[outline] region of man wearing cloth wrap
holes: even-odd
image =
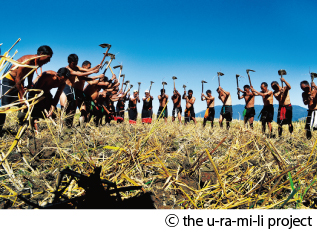
[[[181,101],[181,97],[180,93],[175,89],[177,88],[174,88],[173,96],[171,98],[173,102],[172,118],[172,122],[175,121],[175,115],[177,115],[180,125],[181,123],[181,116],[182,112]]]
[[[142,123],[149,123],[149,125],[152,121],[153,106],[152,105],[153,96],[150,95],[149,90],[146,90],[145,93],[145,97],[143,97],[143,101],[142,116]]]
[[[205,100],[206,100],[207,106],[206,112],[205,112],[203,125],[205,128],[207,120],[208,121],[211,121],[211,126],[213,129],[214,114],[215,116],[214,103],[215,99],[214,98],[211,94],[211,90],[207,90],[206,92],[207,96],[202,93],[202,99]]]
[[[264,134],[266,130],[266,125],[268,125],[269,131],[270,132],[269,136],[272,137],[272,124],[274,112],[273,101],[273,92],[269,90],[268,89],[268,85],[266,82],[262,82],[260,88],[261,88],[261,92],[257,91],[251,85],[251,90],[255,96],[262,96],[264,105],[260,113],[261,117],[262,127],[262,133]]]
[[[74,115],[75,115],[77,107],[79,108],[81,112],[80,123],[83,123],[87,114],[86,106],[84,102],[86,97],[83,91],[86,80],[90,85],[98,83],[98,81],[92,81],[98,79],[105,77],[103,74],[96,76],[92,77],[88,77],[88,75],[98,72],[101,65],[99,64],[91,69],[91,64],[88,60],[83,62],[82,67],[78,66],[78,56],[75,54],[70,54],[68,57],[68,66],[65,68],[69,69],[71,76],[66,80],[66,85],[60,98],[60,103],[62,108],[66,108],[66,126],[71,127],[73,124]]]
[[[255,114],[254,103],[254,94],[251,92],[249,84],[244,86],[244,91],[239,88],[237,88],[238,92],[237,92],[239,100],[244,98],[246,103],[246,105],[243,113],[244,119],[244,124],[246,125],[249,119],[249,123],[252,130],[253,128],[253,123]],[[242,94],[244,95],[240,96],[240,92],[244,93]]]
[[[66,79],[70,76],[70,72],[67,68],[63,67],[56,72],[50,70],[42,73],[42,75],[37,77],[34,81],[33,89],[40,89],[44,91],[43,97],[46,97],[35,105],[31,115],[33,118],[32,123],[35,128],[36,132],[38,132],[38,127],[37,123],[39,118],[43,118],[44,109],[48,112],[46,117],[52,117],[57,104],[65,86]],[[56,93],[54,99],[50,91],[53,88],[58,88]],[[29,98],[34,97],[38,92],[29,92]]]
[[[300,84],[301,88],[303,91],[302,95],[303,103],[308,106],[308,114],[306,120],[305,131],[306,129],[306,135],[307,139],[311,139],[312,135],[311,130],[317,130],[317,87],[313,81],[310,88],[308,81],[302,81]]]
[[[273,94],[276,99],[279,103],[278,116],[277,114],[278,133],[280,137],[282,134],[282,125],[287,124],[289,127],[289,131],[292,135],[293,130],[292,119],[292,107],[290,101],[289,91],[291,88],[290,84],[282,77],[281,78],[281,82],[286,84],[286,86],[282,88],[278,83],[277,81],[273,81],[271,84],[272,89],[274,90]]]
[[[219,94],[218,98],[222,101],[223,105],[221,109],[220,114],[219,122],[221,129],[223,126],[223,119],[226,119],[227,130],[230,126],[230,122],[232,121],[232,101],[230,92],[225,91],[219,86],[217,89],[218,94]]]
[[[128,110],[129,118],[129,123],[132,124],[136,124],[137,116],[138,115],[137,110],[137,102],[141,103],[140,102],[139,95],[137,90],[134,90],[133,95],[130,96],[129,101],[129,107],[128,105],[129,111]]]
[[[116,113],[117,123],[122,123],[124,120],[125,102],[130,99],[126,96],[128,95],[122,95],[119,99],[116,106]]]
[[[2,106],[8,105],[9,104],[20,99],[22,102],[25,89],[24,86],[24,81],[20,81],[32,70],[32,68],[18,67],[14,65],[10,67],[8,72],[2,82],[2,92],[1,96],[4,95],[1,100]],[[29,65],[42,67],[45,64],[49,62],[53,54],[52,49],[48,46],[42,46],[38,48],[36,55],[27,55],[23,56],[16,61],[24,64]],[[6,114],[0,114],[0,137],[2,134],[2,129],[6,118]],[[32,88],[32,81],[34,72],[28,76],[28,88]],[[24,115],[19,111],[19,116],[20,123],[24,120]],[[3,95],[14,86],[17,86],[7,94]]]
[[[188,96],[186,95],[186,91],[184,91],[184,94],[182,98],[186,100],[185,118],[185,124],[186,126],[187,122],[190,122],[190,120],[193,120],[196,126],[197,121],[196,123],[194,108],[193,106],[195,102],[195,97],[191,96],[193,95],[193,91],[192,90],[188,90]]]
[[[157,119],[158,119],[163,117],[165,121],[165,123],[167,123],[167,119],[168,115],[167,106],[168,95],[165,94],[165,89],[161,89],[161,95],[158,96],[159,102],[159,109],[157,113]]]

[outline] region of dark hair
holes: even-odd
[[[268,84],[266,82],[262,82],[261,85],[261,86],[264,85],[264,87],[268,87]]]
[[[90,64],[91,66],[91,62],[86,60],[82,63],[82,67]]]
[[[78,56],[75,54],[70,54],[68,57],[68,63],[69,63],[73,62],[78,63]]]
[[[212,93],[211,90],[207,90],[206,93],[206,94],[210,93],[211,94]]]
[[[303,85],[308,85],[309,87],[309,82],[305,80],[304,80],[300,82],[300,85],[305,84]]]
[[[193,90],[188,90],[188,93],[193,93]]]
[[[46,45],[42,45],[44,46],[40,46],[37,51],[37,55],[42,55],[40,54],[45,55],[52,55],[53,53],[52,49],[48,46]]]
[[[161,93],[164,92],[165,94],[165,89],[161,89]]]
[[[276,85],[278,85],[278,82],[277,81],[273,81],[271,84],[271,86]]]
[[[244,85],[243,89],[244,88],[245,89],[246,88],[250,89],[250,86],[248,85]]]
[[[217,88],[216,91],[219,92],[219,88]]]
[[[57,73],[59,77],[62,77],[63,76],[67,78],[70,76],[70,72],[67,68],[63,67],[59,69]]]

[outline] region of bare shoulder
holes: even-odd
[[[71,71],[73,71],[73,69],[68,66],[70,65],[67,65],[66,68]]]
[[[39,55],[25,55],[21,57],[16,61],[21,62],[25,62],[25,65],[26,64],[30,65],[35,64],[34,60],[32,59],[34,59]],[[28,61],[26,62],[24,61]]]
[[[57,73],[57,72],[50,70],[44,72],[47,74],[52,75],[56,75]]]

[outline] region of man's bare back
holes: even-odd
[[[39,89],[41,89],[45,92],[43,93],[49,92],[52,88],[56,88],[60,86],[61,85],[66,83],[67,79],[59,79],[58,75],[57,77],[57,72],[50,70],[43,72],[42,76],[38,76],[33,82],[33,84],[36,84],[36,88]]]

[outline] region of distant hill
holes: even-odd
[[[297,105],[293,105],[293,117],[292,121],[304,120],[302,119],[307,117],[307,109]],[[240,115],[240,120],[243,120],[243,111],[245,106],[243,105],[233,105],[233,119],[239,119],[239,113]],[[258,121],[259,119],[258,117],[263,107],[263,105],[255,105],[255,110],[256,114],[255,116],[255,120]],[[217,105],[219,106],[215,106],[215,118],[219,118],[220,114],[221,106]],[[278,110],[278,105],[276,104],[274,104],[274,117],[273,121],[275,121],[276,123]],[[205,112],[205,110],[202,111],[197,113],[196,112],[196,117],[203,117]]]

